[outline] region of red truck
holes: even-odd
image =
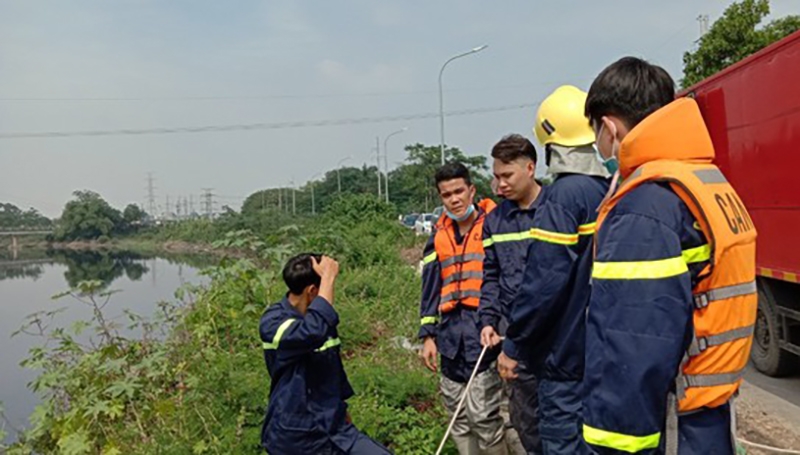
[[[683,91],[680,95],[694,97],[698,102],[716,150],[716,162],[738,192],[749,211],[758,231],[757,252],[757,267],[759,295],[758,315],[751,358],[754,365],[759,371],[771,376],[781,376],[797,370],[800,365],[800,252],[800,32],[797,32]]]

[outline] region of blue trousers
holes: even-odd
[[[556,381],[539,378],[539,397],[540,415],[539,428],[543,451],[543,455],[582,455],[590,453],[582,437],[582,387],[580,381]]]
[[[728,403],[713,409],[704,409],[700,411],[679,417],[679,435],[678,454],[683,455],[731,455],[736,454],[731,429],[731,407]]]
[[[529,367],[524,362],[519,362],[517,369],[518,378],[506,382],[509,399],[509,411],[511,424],[518,434],[521,443],[528,455],[538,455],[544,453],[540,436],[540,430],[539,419],[540,411],[539,382]]]

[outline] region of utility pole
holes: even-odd
[[[155,218],[156,214],[156,200],[154,182],[153,176],[151,172],[148,172],[148,188],[147,209],[150,216],[151,217]]]
[[[312,215],[314,215],[316,214],[315,205],[315,200],[314,181],[313,179],[310,183],[311,190],[312,204]]]
[[[184,216],[188,218],[189,214],[190,215],[187,198],[184,197],[183,201],[184,207]]]
[[[296,188],[295,184],[293,180],[291,180],[290,183],[292,190],[292,214],[296,216]]]
[[[278,207],[279,211],[282,211],[283,210],[282,205],[283,193],[283,189],[284,188],[280,187],[278,189]]]
[[[182,209],[181,211],[182,203],[181,198],[179,195],[176,202],[176,215],[179,220],[182,214]]]
[[[168,217],[169,217],[170,211],[170,200],[169,195],[166,195],[166,201],[165,216]]]

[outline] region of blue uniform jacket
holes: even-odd
[[[271,379],[270,399],[262,432],[262,445],[273,455],[312,453],[321,453],[333,444],[345,453],[352,446],[359,434],[353,425],[346,423],[347,407],[345,400],[354,395],[340,359],[340,343],[336,327],[339,321],[336,311],[323,297],[317,297],[310,303],[305,317],[291,305],[287,298],[267,309],[260,320],[260,336],[263,343],[265,360]]]
[[[481,296],[479,308],[479,315],[482,327],[491,326],[502,335],[505,331],[500,321],[506,321],[510,313],[510,308],[523,280],[523,275],[527,261],[528,248],[532,241],[529,234],[533,224],[534,215],[541,201],[547,197],[549,187],[542,187],[535,201],[526,209],[520,208],[516,202],[504,199],[493,212],[488,214],[484,224],[483,234],[485,255],[484,264],[484,278],[481,289]],[[503,348],[509,356],[516,359],[518,355],[511,344]]]
[[[583,377],[585,346],[585,313],[589,302],[592,259],[592,240],[598,208],[608,189],[609,182],[606,178],[576,174],[562,174],[553,182],[539,204],[533,219],[533,242],[528,246],[527,263],[520,288],[511,309],[504,347],[511,346],[509,356],[515,353],[525,359],[537,376],[557,380],[579,381]]]
[[[482,326],[477,310],[459,305],[452,311],[439,315],[442,283],[440,261],[435,260],[425,263],[422,274],[422,296],[420,306],[421,323],[418,338],[435,337],[438,351],[442,357],[442,373],[452,380],[464,382],[468,379],[481,353],[480,333]],[[497,350],[486,354],[478,371],[483,371],[497,358]],[[425,247],[423,257],[428,257],[435,252],[435,231],[430,237]],[[455,238],[457,244],[462,244],[464,238]],[[486,216],[492,216],[493,211]]]
[[[631,452],[646,454],[662,453],[668,393],[673,390],[680,363],[691,341],[693,309],[692,290],[709,259],[706,241],[689,209],[667,184],[650,182],[641,185],[622,198],[609,214],[598,232],[590,302],[587,316],[584,414],[584,438],[595,452],[600,454]],[[699,431],[709,436],[716,410],[707,410],[680,421],[681,438],[689,437],[691,421],[696,421],[707,429]],[[709,437],[688,442],[694,449],[686,453],[720,453],[720,444],[730,445],[730,439]],[[687,265],[684,271],[664,271],[659,268],[665,259],[681,258]],[[724,427],[727,422],[715,422]],[[657,443],[662,449],[652,448]]]

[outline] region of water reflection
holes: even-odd
[[[163,255],[144,254],[132,251],[98,250],[79,251],[75,250],[40,250],[28,254],[25,259],[15,260],[0,260],[0,281],[16,279],[39,279],[44,272],[44,266],[58,264],[67,266],[64,277],[70,289],[82,281],[101,281],[103,290],[107,288],[117,279],[124,276],[131,281],[140,281],[150,270],[147,262],[159,257],[172,264],[182,265],[187,264],[197,269],[214,264],[214,257],[206,256],[173,254]],[[152,274],[154,280],[157,274]]]
[[[52,320],[52,327],[71,327],[75,321],[92,319],[92,309],[68,297],[53,302],[52,296],[73,287],[81,280],[100,280],[107,289],[121,292],[114,294],[103,313],[110,320],[126,322],[127,310],[146,317],[158,310],[158,302],[175,300],[174,291],[187,282],[197,284],[205,282],[205,278],[198,274],[198,269],[215,263],[214,258],[184,255],[155,255],[117,251],[40,251],[24,250],[25,256],[16,261],[0,259],[0,364],[0,402],[4,408],[5,422],[0,418],[0,428],[4,426],[8,433],[5,442],[12,440],[16,429],[25,427],[38,399],[26,386],[36,377],[36,371],[23,369],[18,363],[27,357],[31,348],[40,344],[40,339],[28,336],[9,337],[24,324],[27,316],[33,313],[66,308]]]

